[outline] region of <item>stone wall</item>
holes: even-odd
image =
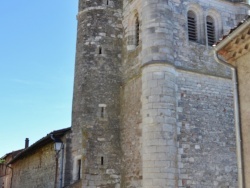
[[[233,123],[232,91],[230,80],[221,78],[230,78],[230,70],[216,63],[210,53],[211,47],[207,45],[206,32],[206,15],[214,16],[216,31],[215,35],[217,40],[243,18],[247,11],[246,6],[225,1],[207,0],[196,0],[192,1],[184,0],[125,0],[121,1],[95,0],[81,0],[79,4],[77,45],[74,92],[72,123],[73,134],[71,163],[74,167],[75,160],[82,160],[82,187],[115,187],[132,188],[139,187],[150,188],[210,186],[229,186],[236,187],[237,179],[234,130]],[[187,13],[190,9],[198,14],[198,31],[199,39],[196,43],[188,41],[187,22]],[[73,168],[72,183],[76,181]],[[139,44],[134,42],[139,34]],[[139,33],[137,24],[139,20]],[[213,141],[215,137],[220,140]],[[226,162],[227,166],[223,167]]]
[[[12,173],[11,164],[8,168],[6,165],[12,160],[13,156],[13,155],[11,152],[10,154],[6,154],[8,155],[3,159],[5,160],[4,163],[0,164],[0,187],[3,188],[11,188],[11,181]]]
[[[142,141],[142,152],[143,186],[145,188],[154,188],[177,187],[178,174],[177,158],[176,125],[176,74],[174,67],[165,64],[152,64],[144,67],[142,71],[142,124],[143,128]]]
[[[121,79],[122,33],[122,0],[115,1],[109,0],[79,0],[78,24],[75,73],[73,103],[72,120],[72,140],[71,157],[68,161],[71,165],[72,176],[71,183],[78,181],[82,181],[82,186],[87,188],[98,187],[105,187],[112,188],[120,185],[121,148],[120,147],[120,93]],[[81,165],[81,177],[77,177],[78,162],[80,161]]]
[[[250,111],[249,107],[250,103],[250,99],[249,94],[250,88],[249,73],[250,67],[249,65],[250,53],[247,53],[236,61],[236,64],[238,76],[239,95],[240,109],[241,126],[243,153],[243,157],[244,175],[245,187],[249,187],[250,185],[250,136],[249,138],[250,132],[250,123],[249,119],[250,117],[249,115]]]
[[[219,187],[237,187],[237,172],[236,145],[234,121],[234,111],[232,85],[231,80],[199,74],[195,74],[183,71],[179,71],[178,74],[177,83],[178,87],[177,98],[177,123],[178,135],[177,139],[179,148],[178,149],[179,187],[200,187],[204,188]]]
[[[248,7],[241,4],[237,4],[225,1],[219,0],[196,0],[192,1],[184,0],[170,0],[169,5],[172,9],[173,18],[171,21],[173,22],[171,30],[166,28],[167,32],[173,31],[173,36],[174,40],[172,48],[174,49],[173,54],[166,50],[166,54],[173,56],[174,65],[179,68],[202,73],[219,76],[228,77],[231,75],[230,70],[216,62],[211,54],[212,47],[207,45],[206,32],[206,15],[212,16],[215,22],[215,40],[217,41],[224,35],[228,33],[230,29],[236,26],[247,14]],[[197,14],[197,27],[199,38],[198,42],[193,42],[188,40],[187,23],[187,14],[188,10],[191,10]]]
[[[142,122],[141,113],[141,79],[137,77],[131,80],[124,85],[122,90],[123,96],[122,95],[121,116],[122,123],[121,126],[121,136],[122,158],[122,180],[121,178],[122,183],[121,187],[128,188],[138,188],[142,187],[142,159],[141,161],[142,156],[141,152],[142,146],[142,125],[141,120]]]
[[[142,155],[143,187],[148,188],[159,187],[157,188],[170,187],[237,187],[237,172],[236,145],[234,119],[232,84],[230,79],[221,78],[179,70],[171,66],[164,64],[154,64],[143,67],[142,82],[142,127],[143,131],[142,138]]]
[[[207,45],[206,28],[206,15],[213,16],[215,27],[215,41],[225,34],[240,21],[247,13],[248,8],[242,4],[235,4],[227,1],[205,0],[197,0],[193,1],[183,0],[154,1],[150,0],[141,1],[137,0],[123,0],[123,25],[124,29],[123,52],[123,81],[125,86],[123,90],[123,100],[132,99],[128,96],[136,97],[135,90],[131,90],[131,81],[134,85],[134,78],[139,76],[142,80],[142,114],[142,146],[141,153],[143,181],[143,187],[187,187],[202,186],[213,187],[228,186],[237,187],[237,170],[235,148],[235,133],[233,111],[233,101],[230,69],[217,63],[211,54],[212,48]],[[187,21],[187,13],[190,9],[197,14],[197,22],[198,42],[192,42],[188,40]],[[132,111],[130,105],[122,105],[122,112],[123,132],[131,129],[126,122],[134,123],[135,117],[129,116]],[[137,156],[133,157],[124,154],[123,158],[126,162],[125,177],[134,176],[127,166],[132,165]],[[133,41],[136,34],[134,24],[137,16],[140,23],[140,42],[138,46],[133,46]],[[123,152],[127,154],[130,142],[122,146]],[[131,136],[123,136],[122,140],[129,140]],[[123,184],[132,186],[130,180]],[[157,166],[157,161],[161,161],[162,166]],[[134,108],[138,109],[138,103],[134,103]],[[187,123],[188,129],[184,128]],[[213,141],[214,137],[218,140]],[[137,139],[134,139],[135,144]]]
[[[140,71],[141,65],[141,46],[142,46],[141,42],[142,35],[141,37],[142,29],[142,21],[141,8],[142,10],[141,4],[141,0],[136,0],[132,1],[124,0],[123,3],[123,20],[122,22],[124,30],[123,37],[123,43],[122,64],[122,70],[123,84],[126,84],[129,80],[139,76],[141,73],[141,69]],[[138,18],[140,27],[139,32],[139,36],[140,40],[138,46],[135,45],[133,41],[134,41],[135,33],[135,19]]]
[[[45,145],[38,150],[31,153],[27,156],[15,162],[12,166],[14,169],[13,173],[12,188],[21,188],[19,187],[31,188],[35,187],[40,188],[50,188],[54,187],[55,174],[55,170],[56,166],[55,157],[54,145],[53,143]]]
[[[174,65],[176,67],[187,70],[197,72],[224,77],[230,77],[230,70],[219,64],[213,58],[210,53],[212,49],[211,47],[207,45],[206,32],[206,16],[208,15],[213,16],[215,23],[215,40],[218,40],[246,16],[247,14],[248,7],[241,4],[237,4],[225,1],[211,0],[197,0],[193,1],[183,0],[155,1],[147,0],[142,2],[142,53],[142,64],[146,64],[156,62],[162,62]],[[197,31],[199,38],[197,42],[192,42],[188,40],[187,21],[187,13],[190,9],[197,14]]]

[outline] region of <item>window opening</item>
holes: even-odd
[[[78,165],[77,178],[79,181],[81,178],[81,160],[78,160]]]
[[[194,12],[190,11],[188,13],[188,38],[190,41],[194,41],[197,42],[197,27],[196,14],[195,16]]]
[[[211,46],[215,43],[215,30],[214,21],[212,17],[208,16],[207,17],[207,37],[208,45]]]
[[[109,0],[107,0],[107,5],[109,5]]]
[[[101,165],[104,165],[104,157],[101,157]]]
[[[136,26],[135,24],[136,28],[136,37],[135,35],[136,39],[136,46],[140,45],[139,44],[139,39],[140,35],[139,37],[140,27],[138,17],[136,19],[136,24],[135,22]]]
[[[102,47],[99,47],[99,54],[102,54]]]
[[[101,116],[103,119],[104,115],[104,107],[101,107]]]

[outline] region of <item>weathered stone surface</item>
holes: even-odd
[[[79,0],[75,71],[72,119],[72,133],[63,138],[66,145],[63,183],[66,188],[186,188],[197,187],[205,188],[218,187],[237,187],[237,168],[232,87],[230,70],[216,63],[210,53],[211,47],[207,45],[206,28],[206,16],[210,15],[214,19],[215,41],[230,29],[247,14],[248,7],[242,4],[219,0]],[[15,169],[13,175],[13,188],[45,187],[49,188],[54,186],[55,170],[55,162],[53,144],[47,144],[25,158],[17,161],[14,165]],[[188,41],[187,11],[193,11],[196,16],[197,30],[197,42]],[[242,110],[247,112],[247,102],[242,105]],[[246,123],[244,131],[249,132]],[[249,139],[245,138],[244,143],[249,143]],[[244,172],[249,173],[248,165]],[[248,117],[242,118],[247,121]]]
[[[201,75],[184,72],[180,72],[178,80],[178,96],[177,105],[183,109],[183,112],[179,112],[177,115],[178,143],[179,148],[178,150],[179,180],[181,185],[185,187],[228,187],[226,186],[237,187],[237,166],[236,151],[235,128],[233,123],[234,119],[232,85],[231,80]]]
[[[81,175],[82,186],[86,188],[99,187],[107,187],[114,188],[120,184],[121,149],[120,148],[120,124],[119,120],[120,110],[120,96],[121,74],[120,68],[121,62],[121,48],[122,42],[121,7],[122,9],[121,1],[108,1],[93,0],[89,1],[79,1],[78,26],[77,45],[75,75],[72,121],[72,126],[73,134],[71,156],[71,164],[76,164],[71,166],[72,178],[70,183],[73,183],[79,179],[79,175],[78,170],[81,169]]]
[[[121,136],[122,158],[122,168],[121,173],[122,171],[121,187],[134,187],[138,188],[142,187],[142,162],[141,158],[142,156],[141,152],[142,146],[142,128],[141,105],[141,78],[134,78],[127,83],[122,87],[122,91],[121,120],[122,120],[121,127]]]
[[[250,149],[250,141],[249,134],[250,136],[249,113],[249,103],[250,105],[249,92],[250,85],[249,78],[249,68],[250,70],[249,63],[250,55],[248,52],[247,54],[243,56],[236,61],[236,65],[238,73],[239,94],[240,98],[239,100],[240,102],[241,126],[242,136],[243,156],[244,173],[245,177],[245,186],[248,187],[250,186],[250,157],[249,159],[250,152],[249,147]]]
[[[166,187],[171,186],[176,187],[177,185],[177,153],[177,143],[176,141],[177,135],[175,123],[176,113],[176,99],[169,94],[164,92],[163,88],[164,88],[168,85],[168,90],[172,90],[175,97],[175,79],[175,69],[171,66],[154,64],[144,67],[142,71],[142,115],[143,119],[142,121],[143,127],[142,146],[143,182],[143,187]],[[155,84],[152,85],[152,79],[157,82],[155,88]],[[173,120],[173,124],[167,123],[169,119]],[[150,100],[153,96],[156,100]],[[153,104],[149,108],[147,104]],[[150,166],[146,165],[149,163],[153,164]],[[143,92],[148,90],[151,92]],[[166,101],[166,97],[170,98]],[[165,97],[164,100],[160,99]]]
[[[54,187],[55,178],[56,164],[54,146],[53,142],[42,147],[38,150],[31,154],[25,158],[19,160],[12,165],[13,168],[12,185],[13,188],[21,188],[19,187],[31,188],[35,187],[39,188],[43,188],[47,187],[50,188]],[[59,183],[57,179],[57,185]]]
[[[98,0],[88,1],[82,0],[79,4],[77,45],[72,123],[73,133],[71,162],[77,159],[82,159],[82,187],[162,188],[171,187],[237,187],[237,174],[233,117],[233,102],[230,70],[216,63],[210,53],[211,47],[206,44],[206,15],[214,16],[216,31],[215,35],[216,40],[243,18],[247,11],[245,6],[224,1],[208,0],[156,0],[128,0],[118,1]],[[197,42],[188,41],[187,24],[187,13],[190,9],[197,14],[197,25],[198,38]],[[75,181],[74,174],[71,183]]]

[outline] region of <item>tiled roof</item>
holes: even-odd
[[[224,61],[225,61],[233,66],[235,66],[236,60],[248,53],[250,52],[250,16],[246,16],[246,18],[242,21],[234,28],[230,30],[228,34],[224,35],[223,38],[218,41],[215,45],[213,45],[215,53],[222,57],[223,57]]]
[[[217,46],[220,42],[221,44],[221,40],[222,41],[231,34],[238,28],[243,24],[249,19],[250,19],[250,15],[247,15],[245,19],[244,19],[240,22],[237,24],[238,25],[233,28],[225,35],[221,38],[220,37],[219,41],[218,41],[212,46]]]
[[[51,138],[51,134],[56,137],[60,137],[64,135],[69,131],[71,130],[70,126],[69,128],[62,129],[53,131],[33,144],[27,148],[25,149],[14,157],[9,163],[10,164],[11,164],[24,157],[28,155],[35,150],[36,150],[45,145],[54,141]]]
[[[12,155],[12,157],[14,157],[18,154],[24,150],[22,149],[14,151],[13,151],[6,154],[2,157],[0,159],[4,159],[9,156]]]

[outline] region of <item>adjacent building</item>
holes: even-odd
[[[11,165],[8,165],[9,162],[17,155],[24,150],[21,150],[14,151],[6,154],[5,156],[1,157],[0,164],[0,187],[3,188],[10,188],[12,187],[11,182],[12,181],[13,169]]]
[[[60,139],[64,146],[65,147],[64,151],[68,150],[70,139],[69,137],[71,128],[67,128],[59,130],[53,131],[30,146],[26,144],[26,148],[6,155],[4,164],[1,164],[0,168],[5,169],[3,179],[2,188],[26,188],[33,187],[46,188],[59,187],[61,179],[63,182],[64,176],[60,177],[60,172],[64,165],[61,165],[62,157],[67,158],[66,152],[61,151],[57,153],[54,148],[55,141],[53,141],[51,135],[58,140]]]
[[[250,18],[249,16],[244,20],[235,28],[230,31],[229,34],[225,35],[223,39],[216,44],[215,49],[215,54],[217,57],[218,62],[226,65],[232,68],[233,71],[236,72],[235,77],[235,83],[238,87],[236,89],[236,94],[238,99],[235,103],[240,103],[236,106],[239,113],[239,126],[241,131],[239,139],[241,143],[240,147],[242,147],[240,160],[243,168],[244,182],[245,187],[250,187],[250,157],[249,159],[250,151],[250,112],[249,108],[250,104],[250,74],[249,76],[250,68],[250,32]]]

